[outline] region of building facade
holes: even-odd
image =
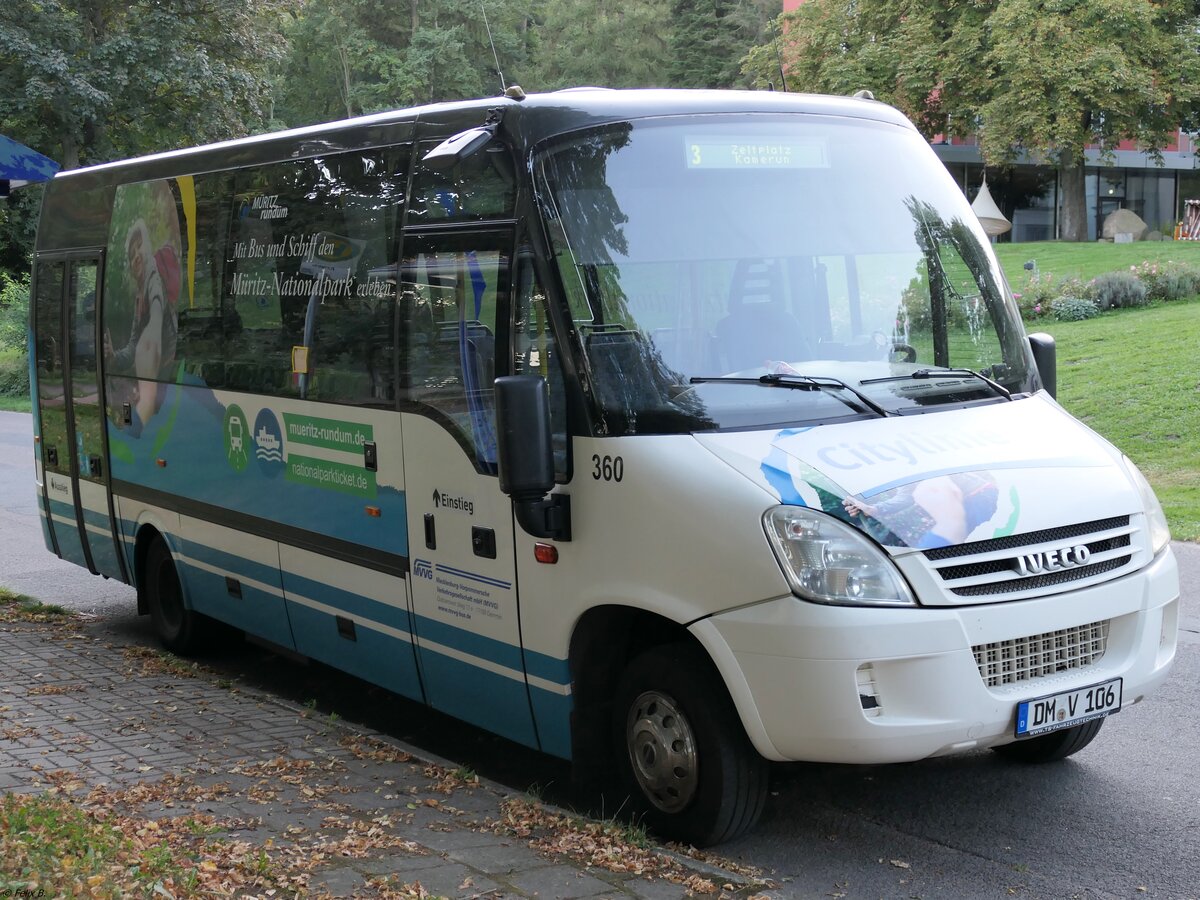
[[[1099,147],[1086,150],[1086,194],[1089,240],[1099,238],[1105,216],[1123,207],[1134,212],[1151,228],[1169,237],[1182,218],[1186,200],[1200,199],[1200,170],[1197,166],[1197,145],[1200,140],[1180,130],[1173,141],[1157,157],[1126,140],[1107,155]],[[999,240],[1019,242],[1057,239],[1063,199],[1057,169],[1024,155],[1011,166],[986,168],[988,187],[998,207],[1013,224],[1013,229]],[[984,177],[984,164],[975,139],[936,139],[932,147],[970,200],[974,200]],[[783,0],[783,12],[792,11],[807,0]]]

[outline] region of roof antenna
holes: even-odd
[[[778,42],[779,30],[780,27],[778,22],[775,22],[776,32],[773,38],[773,44],[776,54],[783,92],[788,92],[788,87],[784,67]]]
[[[480,0],[480,6],[492,51],[495,63],[497,74],[500,80],[502,93],[507,92],[507,87],[500,66],[492,34],[486,12],[486,8],[482,0]]]

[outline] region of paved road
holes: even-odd
[[[58,559],[44,548],[35,496],[31,415],[0,411],[0,536],[0,583],[12,589],[38,597],[45,602],[57,602],[87,614],[101,614],[120,610],[134,602],[134,592],[129,586],[94,576],[84,569]]]
[[[1200,546],[1175,543],[1184,583],[1183,634],[1176,670],[1162,692],[1110,719],[1095,744],[1065,763],[1042,767],[1014,766],[986,752],[901,766],[863,767],[798,764],[775,769],[771,804],[754,834],[721,848],[724,854],[772,873],[786,895],[868,897],[1200,898],[1200,783],[1195,776],[1200,757],[1200,713],[1194,696],[1200,680]],[[293,700],[315,699],[320,707],[404,739],[522,790],[536,783],[553,799],[567,772],[562,765],[319,667],[305,669],[253,649],[223,661],[230,671]],[[42,548],[32,501],[28,416],[0,414],[0,581],[41,597],[109,617],[113,630],[147,641],[146,623],[131,616],[132,593],[51,558]]]

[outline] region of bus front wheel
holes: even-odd
[[[144,584],[148,608],[155,631],[164,647],[172,652],[182,655],[194,654],[199,651],[206,637],[206,618],[186,607],[179,578],[169,548],[163,539],[157,537],[149,547],[144,575]]]
[[[701,847],[731,840],[753,827],[764,806],[768,784],[768,764],[751,745],[724,686],[705,654],[690,645],[679,644],[646,652],[629,663],[618,689],[613,721],[619,767],[624,782],[622,795],[631,798],[633,821],[644,821],[657,835]]]

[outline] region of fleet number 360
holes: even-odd
[[[596,480],[619,482],[623,480],[624,463],[622,456],[601,456],[595,453],[592,458],[593,468],[592,476]]]

